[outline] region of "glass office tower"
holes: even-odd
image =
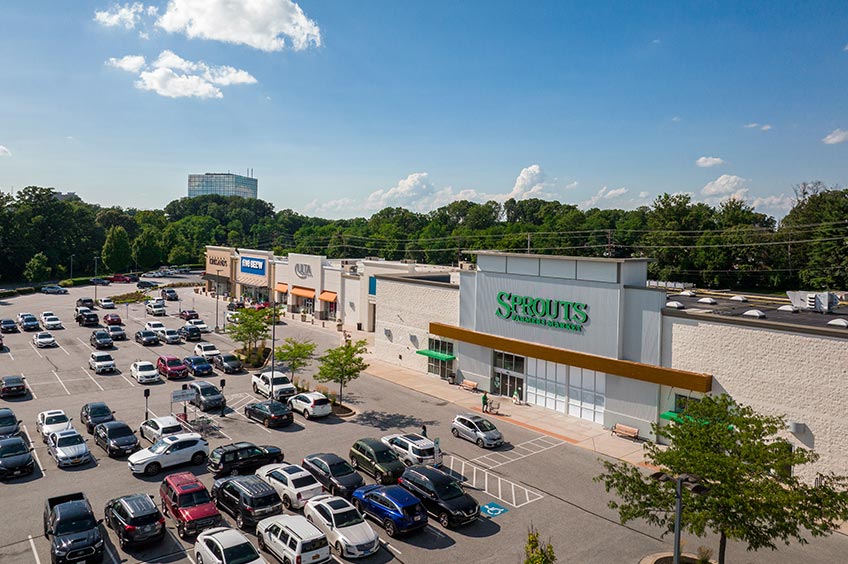
[[[213,194],[225,196],[238,196],[246,198],[257,198],[258,188],[258,179],[229,173],[207,173],[205,174],[191,174],[188,178],[188,197],[192,197]]]

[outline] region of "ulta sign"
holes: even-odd
[[[500,318],[526,324],[537,325],[574,332],[582,332],[583,326],[589,319],[587,311],[589,306],[584,303],[517,295],[506,292],[499,292],[497,296],[498,308],[495,314]]]

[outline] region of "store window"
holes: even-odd
[[[517,373],[524,374],[525,370],[525,357],[514,355],[507,353],[496,351],[494,353],[494,368],[497,368]]]
[[[675,405],[674,409],[675,413],[681,413],[685,410],[688,403],[693,402],[698,402],[701,400],[698,398],[692,397],[679,394],[675,394]]]
[[[447,379],[453,372],[454,360],[441,360],[432,358],[428,358],[428,373],[437,375],[443,379]],[[439,340],[440,339],[429,338],[428,343],[428,350],[452,356],[454,355],[452,342]]]

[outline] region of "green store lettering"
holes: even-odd
[[[584,303],[512,294],[508,292],[498,292],[497,297],[498,308],[495,313],[499,318],[527,324],[536,325],[576,332],[582,332],[583,326],[588,320],[588,305]]]

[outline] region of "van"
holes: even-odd
[[[260,549],[272,553],[282,562],[300,562],[318,564],[330,561],[330,548],[325,535],[302,515],[279,515],[261,520],[257,525],[256,533]]]

